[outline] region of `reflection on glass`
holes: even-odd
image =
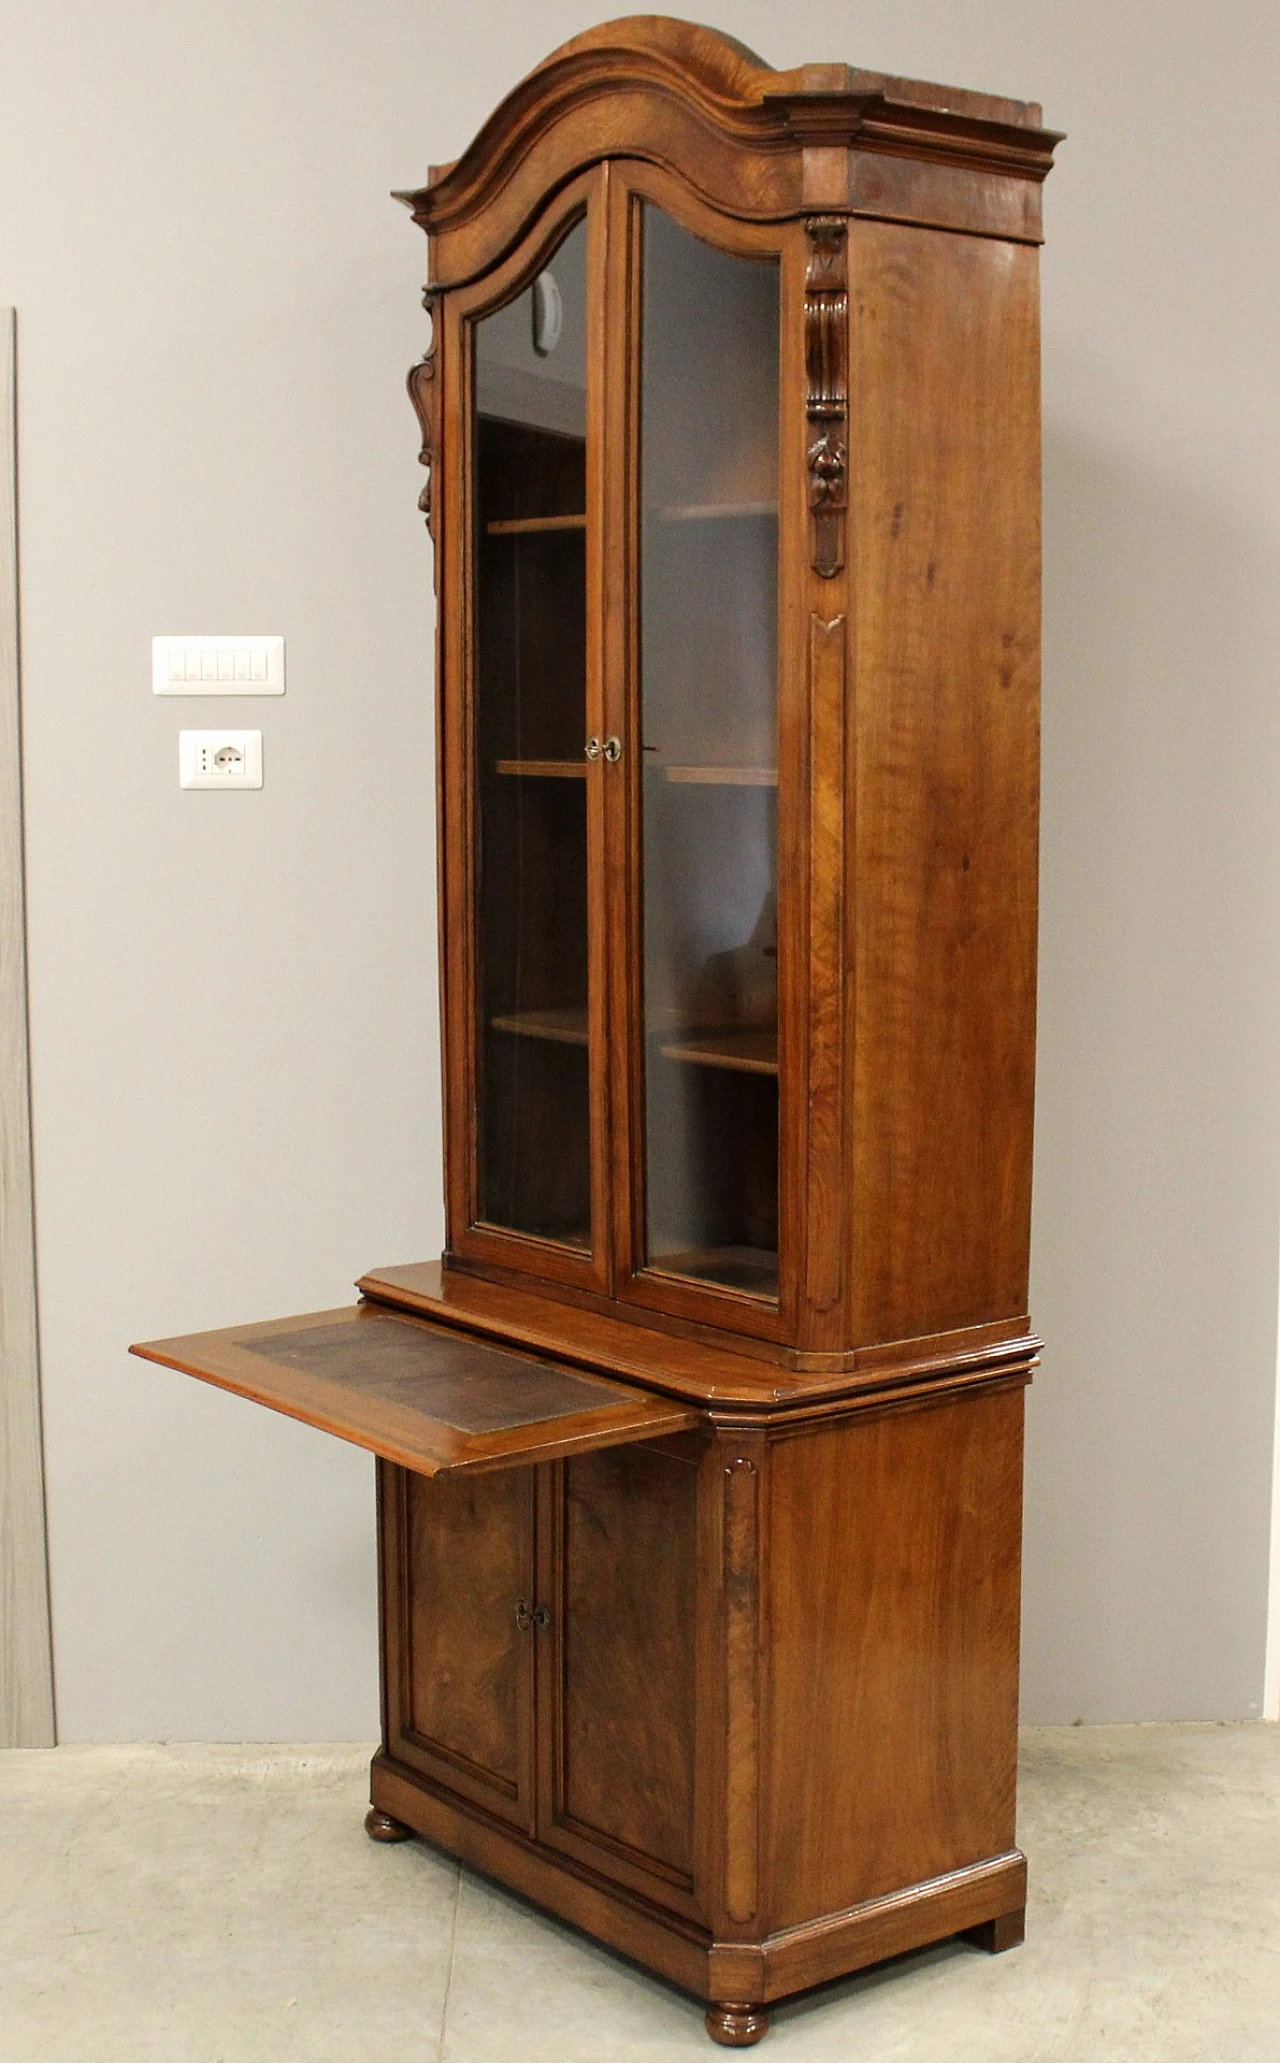
[[[778,1278],[777,869],[777,431],[779,284],[777,261],[743,260],[714,250],[645,205],[641,420],[641,661],[647,1266],[776,1299]]]
[[[526,293],[475,324],[477,810],[478,814],[477,986],[479,1217],[488,1223],[589,1249],[591,1243],[588,1030],[585,647],[586,221],[573,230]]]

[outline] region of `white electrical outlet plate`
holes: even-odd
[[[285,693],[284,640],[282,636],[157,636],[152,639],[153,692],[158,695],[281,695]]]
[[[179,781],[182,789],[262,789],[262,731],[209,731],[181,730],[179,734]]]

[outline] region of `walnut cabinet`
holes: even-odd
[[[411,375],[435,564],[447,1238],[444,1257],[366,1273],[355,1307],[157,1343],[140,1351],[360,1443],[378,1455],[384,1741],[373,1766],[371,1834],[435,1840],[701,1996],[717,2042],[758,2041],[771,1999],[950,1933],[999,1949],[1020,1940],[1026,1876],[1014,1825],[1022,1399],[1038,1347],[1027,1317],[1035,971],[1038,645],[1037,255],[1041,186],[1056,141],[1032,105],[824,64],[780,74],[712,30],[646,16],[590,30],[512,91],[461,158],[404,198],[429,238],[430,347]]]

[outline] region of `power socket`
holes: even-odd
[[[206,731],[182,730],[179,734],[179,782],[182,789],[262,789],[262,731]]]

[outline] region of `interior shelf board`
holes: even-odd
[[[587,767],[585,761],[573,760],[531,759],[497,759],[494,770],[501,775],[535,778],[586,779]]]
[[[773,500],[731,502],[682,505],[661,507],[657,512],[661,520],[668,522],[716,521],[743,518],[777,518],[779,505]]]
[[[587,1009],[580,1007],[534,1010],[492,1016],[490,1023],[492,1029],[519,1036],[584,1047],[588,1044],[589,1030]]]
[[[490,536],[535,534],[570,531],[584,531],[586,526],[586,513],[567,514],[500,519],[485,522],[485,533]]]
[[[776,1026],[728,1029],[709,1033],[697,1032],[663,1039],[659,1048],[661,1055],[670,1060],[743,1072],[776,1076],[778,1072],[777,1037]]]
[[[685,785],[761,787],[776,787],[778,783],[777,768],[754,766],[681,764],[671,764],[662,767],[663,776],[668,782]]]
[[[777,1298],[779,1279],[778,1254],[773,1251],[742,1244],[716,1248],[695,1248],[680,1252],[651,1257],[647,1266],[658,1272],[717,1284],[760,1296]]]

